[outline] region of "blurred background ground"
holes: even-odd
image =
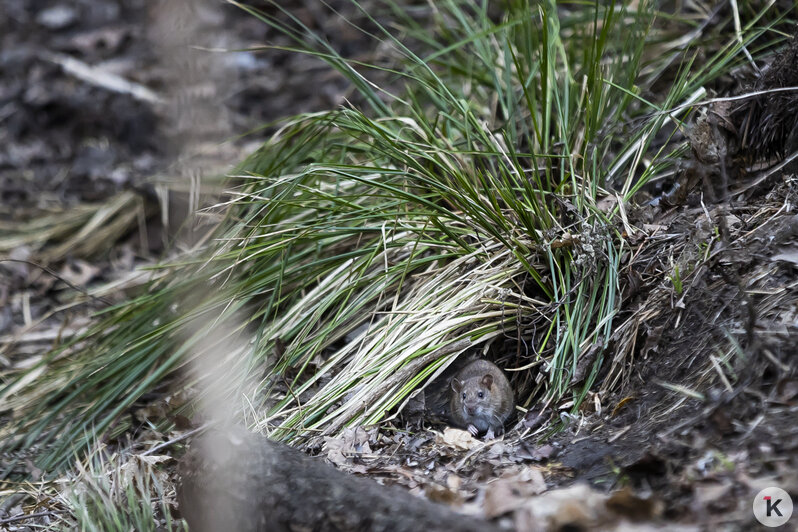
[[[276,119],[339,107],[350,93],[347,82],[319,59],[276,49],[261,52],[235,51],[260,46],[288,47],[293,44],[287,37],[233,5],[222,2],[162,2],[102,0],[81,0],[74,2],[11,0],[4,2],[0,25],[0,212],[0,254],[19,262],[0,263],[0,336],[37,322],[58,306],[59,298],[52,297],[70,281],[80,285],[116,280],[135,265],[159,258],[183,228],[180,241],[192,241],[183,224],[190,210],[219,197],[221,178],[277,128]],[[334,2],[341,18],[326,17],[319,2],[301,0],[282,3],[314,30],[322,26],[333,45],[353,55],[372,54],[370,41],[342,17],[358,19],[350,2]],[[61,281],[31,263],[58,271]],[[69,288],[67,298],[81,295]]]
[[[6,208],[1,216],[11,217],[17,209],[104,199],[121,190],[142,185],[155,174],[167,174],[189,132],[216,143],[227,135],[239,135],[284,116],[333,108],[342,104],[347,93],[347,84],[320,61],[304,55],[272,50],[267,53],[242,52],[213,54],[208,62],[208,51],[184,49],[184,43],[211,49],[240,49],[260,45],[291,46],[290,40],[231,4],[206,2],[184,3],[106,0],[66,2],[35,0],[10,0],[4,3],[0,26],[2,36],[0,106],[0,198]],[[197,118],[188,115],[175,122],[174,109],[163,104],[101,86],[100,75],[111,74],[145,87],[165,102],[178,95],[203,101],[215,112],[214,123],[206,122],[201,134],[191,130]],[[317,2],[282,2],[313,28],[326,23],[328,37],[343,53],[355,55],[368,45],[363,35],[342,20],[329,20]],[[91,80],[63,66],[65,56],[97,70]],[[196,76],[187,79],[181,67],[203,56]],[[233,142],[234,146],[264,138],[267,130]],[[181,103],[183,114],[198,112],[185,99]],[[348,2],[337,2],[343,17],[353,8]]]

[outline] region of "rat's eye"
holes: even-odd
[[[478,397],[481,398],[479,399],[484,398],[484,394],[481,390],[479,393],[478,391]]]
[[[466,393],[464,392],[463,391],[462,396],[463,400],[467,399],[466,398]]]

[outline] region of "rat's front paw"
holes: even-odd
[[[478,430],[473,424],[469,424],[467,428],[468,432],[473,436],[476,437],[478,434]]]
[[[495,439],[495,435],[493,429],[491,428],[489,428],[486,433],[485,438],[486,442],[487,441]]]

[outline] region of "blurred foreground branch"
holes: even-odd
[[[386,487],[368,479],[351,476],[297,450],[240,429],[212,432],[195,441],[180,466],[181,485],[178,493],[180,508],[192,531],[234,530],[275,532],[294,530],[333,531],[343,530],[358,531],[486,531],[499,530],[493,525],[480,519],[457,514],[447,508],[413,496],[397,487]]]

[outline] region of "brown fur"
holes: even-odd
[[[458,427],[481,433],[502,433],[505,422],[512,413],[514,406],[514,392],[504,373],[494,364],[486,360],[478,359],[468,364],[455,375],[451,382],[450,413],[452,422]]]

